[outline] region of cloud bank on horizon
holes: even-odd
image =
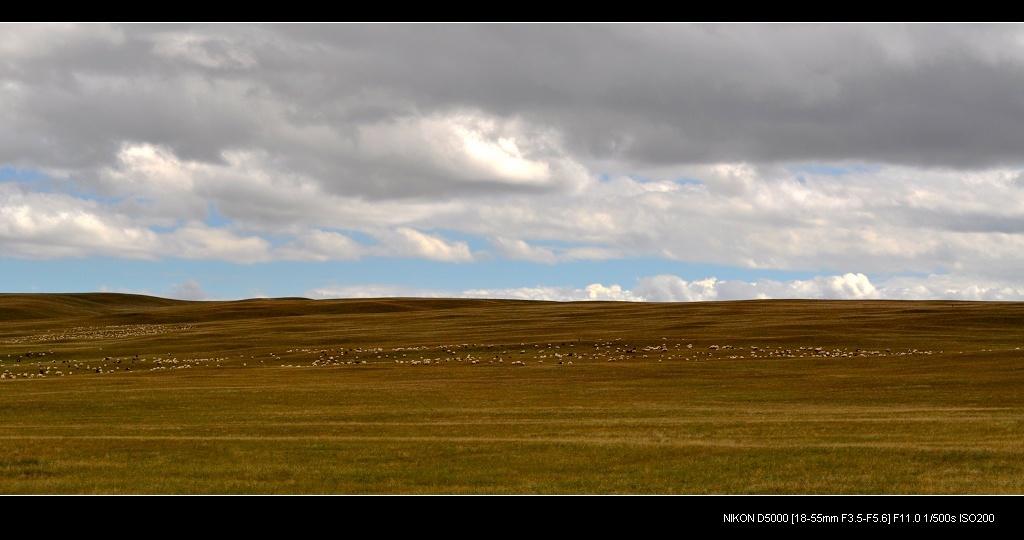
[[[315,297],[442,296],[578,300],[685,301],[778,298],[1024,299],[1024,131],[1024,27],[1012,24],[195,24],[4,24],[0,36],[0,248],[9,287],[30,287],[29,261],[51,261],[79,273],[94,259],[182,263],[173,274],[134,281],[107,274],[92,289],[146,291],[188,299],[235,297],[210,268],[224,264],[270,286],[273,265],[358,265],[383,260],[418,271],[420,262],[456,276],[468,264],[498,269],[481,287],[394,273],[390,282],[320,274],[290,282],[284,294]],[[586,268],[604,261],[636,261],[632,283],[596,271],[566,279],[557,268]],[[729,269],[737,277],[717,279],[705,267]]]

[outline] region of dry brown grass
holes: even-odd
[[[677,304],[581,303],[404,299],[317,301],[294,299],[193,303],[109,293],[105,295],[0,295],[0,371],[13,377],[0,380],[0,493],[255,494],[1023,494],[1024,487],[1024,306],[1013,303],[766,301]]]

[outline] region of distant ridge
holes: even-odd
[[[693,336],[698,329],[726,328],[729,335],[793,336],[835,333],[853,341],[857,336],[889,334],[889,338],[910,333],[927,336],[973,333],[981,337],[997,331],[1024,341],[1024,302],[978,302],[935,300],[830,300],[790,299],[695,302],[635,302],[589,301],[563,302],[501,299],[386,298],[352,299],[258,298],[239,300],[189,301],[134,294],[104,293],[0,293],[0,323],[13,333],[18,328],[65,328],[104,326],[227,323],[247,321],[257,333],[278,324],[297,325],[296,332],[323,324],[362,325],[367,332],[399,335],[431,320],[428,333],[461,340],[470,327],[481,325],[510,339],[526,340],[538,335],[556,334],[556,328],[590,329],[659,331],[667,335],[681,331]]]
[[[0,321],[77,317],[105,315],[126,310],[149,309],[181,305],[183,301],[167,299],[143,295],[116,293],[0,293]]]
[[[315,315],[384,313],[444,309],[499,303],[529,302],[516,300],[406,298],[336,299],[315,300],[301,297],[264,298],[212,301],[189,301],[134,294],[97,292],[93,293],[0,293],[0,321],[21,321],[51,319],[102,318],[105,324],[156,324],[219,319],[234,319]]]

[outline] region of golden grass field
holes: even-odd
[[[263,299],[228,302],[184,302],[128,294],[0,294],[0,494],[927,494],[1024,494],[1024,304],[929,301],[762,301],[683,303],[534,302],[499,300],[382,299],[370,300]]]

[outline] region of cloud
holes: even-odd
[[[842,275],[816,276],[810,279],[781,281],[764,279],[753,282],[738,280],[719,280],[714,277],[691,281],[667,274],[639,278],[634,289],[623,289],[620,285],[595,283],[579,288],[568,286],[541,286],[469,289],[460,291],[440,290],[393,285],[358,285],[312,289],[303,294],[312,298],[432,297],[437,298],[487,298],[570,302],[575,301],[686,302],[724,301],[768,299],[871,300],[917,300],[940,299],[970,301],[1024,301],[1024,282],[992,282],[972,276],[953,275],[899,276],[882,280],[877,286],[864,274],[847,273]]]
[[[660,275],[641,279],[635,293],[641,298],[648,301],[663,302],[686,302],[716,300],[717,296],[716,286],[719,282],[713,277],[693,282],[688,282],[676,276],[668,275]]]
[[[688,282],[676,276],[670,275],[661,275],[641,279],[634,293],[646,300],[664,302],[763,299],[874,299],[882,297],[871,283],[868,277],[863,274],[847,273],[843,275],[829,276],[819,276],[809,280],[795,280],[787,281],[761,280],[753,283],[736,280],[730,281],[720,281],[713,277],[693,282]]]
[[[164,295],[168,298],[183,300],[201,301],[210,300],[222,300],[221,297],[208,293],[201,287],[199,283],[194,280],[188,280],[188,281],[174,285],[170,291]]]
[[[888,279],[879,289],[886,298],[908,300],[933,300],[937,299],[971,301],[1024,301],[1024,282],[1016,279],[1010,281],[996,280],[975,275],[933,274],[924,277],[910,276],[899,276]]]
[[[856,274],[848,273],[841,276],[834,276],[827,279],[824,287],[818,286],[825,290],[824,295],[830,295],[834,298],[846,298],[857,299],[878,298],[879,294],[866,276],[860,273]]]
[[[597,260],[618,258],[623,254],[621,249],[592,246],[573,247],[557,246],[548,247],[530,244],[523,240],[497,236],[489,239],[490,243],[495,249],[497,254],[508,259],[551,264],[577,260]]]
[[[614,162],[635,168],[747,161],[755,163],[856,160],[918,166],[977,167],[1020,162],[1014,124],[1004,112],[1019,109],[1014,90],[1024,82],[1018,25],[782,25],[778,24],[434,25],[81,25],[17,24],[4,26],[5,90],[0,109],[9,120],[0,135],[0,161],[94,170],[110,162],[122,142],[139,141],[166,147],[186,158],[215,163],[223,153],[237,150],[262,151],[319,182],[378,196],[431,193],[422,182],[435,189],[480,181],[494,189],[567,182],[578,162],[592,171],[599,162]],[[365,183],[368,174],[376,179],[407,178],[400,184]]]
[[[942,288],[933,281],[902,285],[898,294],[1012,298],[1024,251],[1024,158],[1019,150],[1019,88],[1024,86],[1024,29],[1018,25],[706,24],[489,25],[15,24],[0,27],[0,167],[30,171],[43,179],[0,182],[0,255],[24,258],[89,257],[214,259],[242,264],[394,257],[470,264],[489,257],[546,264],[628,258],[819,273],[823,281],[687,281],[653,276],[628,291],[594,290],[594,295],[692,300],[788,295],[868,299],[897,293],[860,275],[956,275],[975,280]],[[505,289],[500,294],[565,298],[590,297],[585,288]],[[488,243],[488,253],[469,247]]]
[[[634,301],[639,300],[628,291],[624,291],[619,285],[615,284],[607,287],[599,283],[595,283],[587,286],[584,290],[586,294],[586,300],[593,300],[620,301]]]
[[[551,249],[531,245],[524,241],[519,239],[512,239],[499,236],[491,239],[490,243],[496,250],[498,254],[506,258],[513,259],[517,259],[545,263],[554,263],[558,259]]]
[[[409,297],[432,298],[448,298],[458,296],[450,292],[397,285],[364,284],[365,285],[339,286],[329,286],[312,289],[304,292],[303,296],[314,299],[347,298],[402,298]]]
[[[864,298],[863,291],[856,291],[844,286],[849,280],[870,287],[866,277],[850,275],[844,276],[821,277],[809,282],[764,282],[757,284],[718,281],[714,277],[689,283],[676,276],[660,275],[640,279],[635,289],[627,290],[616,284],[593,283],[581,288],[549,286],[469,289],[460,291],[428,289],[389,285],[326,287],[306,291],[306,295],[315,298],[360,298],[397,296],[408,297],[484,298],[571,302],[569,301],[622,301],[685,302],[763,298],[777,297],[782,298]]]
[[[306,291],[303,295],[313,298],[362,298],[395,297],[454,298],[481,298],[547,301],[636,301],[641,300],[628,291],[623,291],[619,285],[604,286],[598,282],[582,288],[542,286],[507,288],[468,289],[460,291],[420,288],[397,285],[384,285],[380,284],[324,287]]]
[[[688,282],[676,276],[662,275],[640,279],[632,294],[647,301],[671,302],[690,301],[768,299],[816,299],[849,300],[881,299],[896,300],[929,300],[940,299],[974,301],[990,300],[1007,301],[1024,301],[1024,281],[993,281],[978,276],[949,274],[921,276],[898,276],[880,280],[876,286],[865,274],[846,273],[842,275],[818,276],[805,280],[778,281],[765,279],[754,282],[746,282],[738,280],[722,281],[712,278],[694,282]]]
[[[366,256],[407,257],[461,263],[477,261],[486,254],[473,251],[466,240],[451,240],[448,233],[486,240],[497,257],[551,264],[635,257],[655,257],[686,262],[784,270],[857,268],[866,273],[934,273],[942,269],[1006,279],[1015,277],[1024,249],[1024,193],[1013,182],[1021,169],[995,169],[968,173],[946,169],[922,170],[894,167],[848,167],[843,174],[723,164],[686,170],[686,183],[663,178],[632,179],[621,175],[599,182],[580,193],[468,196],[435,201],[370,201],[324,193],[311,179],[274,170],[266,157],[230,153],[221,165],[182,160],[167,149],[150,145],[129,145],[121,148],[118,166],[106,169],[102,197],[60,192],[66,179],[0,182],[0,245],[8,256],[40,258],[97,255],[155,259],[164,257],[209,258],[246,264],[274,260],[356,260]],[[714,188],[716,170],[742,170],[747,179],[740,190]],[[214,207],[227,223],[202,223]]]
[[[72,53],[93,52],[123,46],[126,40],[125,32],[116,26],[101,24],[48,24],[44,25],[24,24],[8,24],[0,37],[0,54],[14,63],[35,60],[57,60],[62,56]]]
[[[242,236],[225,229],[209,227],[199,223],[190,223],[165,236],[164,243],[167,247],[163,253],[190,259],[206,259],[230,261],[245,264],[270,260],[270,243],[261,237],[253,236]]]
[[[274,258],[281,260],[296,260],[317,261],[321,262],[331,260],[357,260],[367,251],[364,246],[342,234],[334,232],[313,229],[297,235],[296,239],[274,250]]]
[[[152,44],[151,51],[157,55],[194,64],[209,69],[242,69],[255,67],[257,62],[255,57],[239,40],[228,35],[217,35],[216,29],[207,29],[207,32],[190,31],[186,30],[162,32],[154,32],[148,37]]]
[[[393,230],[378,231],[377,236],[383,245],[371,249],[371,253],[376,255],[420,258],[448,262],[469,262],[475,260],[466,241],[450,241],[437,234],[427,234],[408,227],[400,227]]]
[[[80,257],[91,254],[98,254],[129,258],[154,258],[152,246],[157,242],[157,234],[147,228],[135,225],[123,216],[106,214],[98,203],[81,200],[64,194],[35,193],[13,185],[0,183],[0,252],[5,256],[32,258]]]
[[[531,126],[517,118],[505,119],[480,112],[454,111],[423,116],[408,116],[398,119],[360,126],[349,151],[357,154],[361,162],[391,169],[390,177],[406,178],[401,191],[392,191],[389,196],[398,198],[421,194],[425,188],[436,194],[456,190],[460,193],[522,191],[578,190],[589,182],[588,173],[582,165],[567,157],[555,134]],[[378,174],[367,171],[379,186],[392,182]],[[367,195],[378,196],[384,194],[379,190]],[[373,186],[361,186],[364,192]]]

